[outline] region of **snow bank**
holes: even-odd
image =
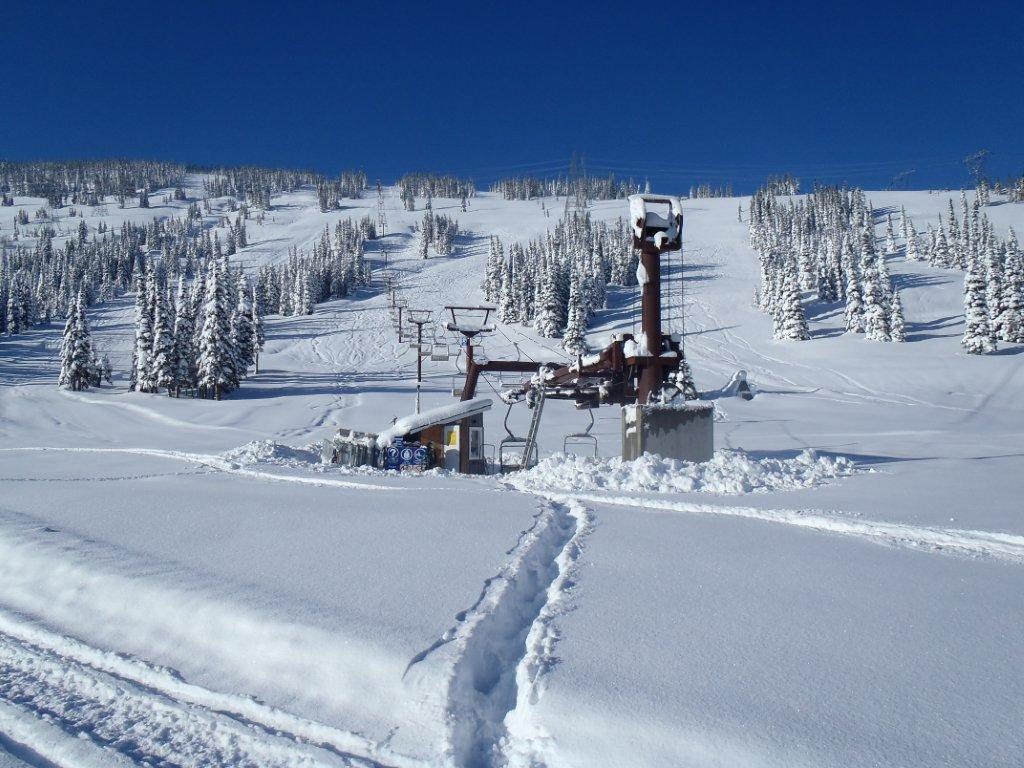
[[[796,457],[785,459],[767,458],[755,459],[740,451],[718,451],[708,462],[694,463],[647,454],[631,462],[617,457],[608,459],[556,454],[540,462],[536,467],[509,477],[508,482],[523,490],[559,489],[576,491],[605,490],[640,492],[699,492],[717,494],[739,494],[805,488],[823,484],[831,480],[865,471],[844,457],[819,456],[813,450],[805,450]]]
[[[282,444],[272,440],[260,440],[251,442],[221,454],[224,459],[244,465],[250,465],[263,463],[294,467],[314,465],[319,464],[321,460],[319,447],[315,445],[304,448],[298,448]]]

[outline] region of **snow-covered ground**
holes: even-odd
[[[566,403],[548,403],[540,439],[543,465],[520,478],[398,477],[321,467],[308,447],[341,426],[378,431],[413,409],[415,357],[394,335],[379,285],[302,317],[269,318],[261,371],[222,403],[127,393],[124,378],[131,347],[131,296],[90,312],[94,333],[122,376],[115,387],[74,394],[56,389],[57,325],[0,340],[0,765],[126,765],[641,766],[1010,766],[1024,754],[1024,447],[1024,346],[1005,345],[995,356],[962,355],[962,275],[893,257],[888,264],[903,298],[909,344],[880,344],[843,334],[841,311],[810,301],[811,342],[773,342],[769,319],[751,306],[759,270],[733,199],[684,201],[685,329],[673,281],[671,309],[700,387],[716,400],[716,460],[703,468],[646,459],[628,467],[617,460],[620,418],[613,407],[596,412],[600,460],[552,457],[588,420]],[[375,266],[385,248],[412,307],[479,300],[488,235],[527,239],[554,225],[537,202],[507,202],[483,193],[462,213],[457,201],[435,200],[434,210],[454,215],[462,229],[453,258],[419,260],[411,228],[422,212],[406,213],[389,191],[387,236],[368,245]],[[308,245],[341,216],[376,215],[373,194],[340,212],[320,213],[311,189],[280,196],[239,257],[248,267],[283,259],[292,245]],[[517,326],[501,328],[484,342],[491,357],[562,360],[559,344]],[[906,208],[920,233],[944,211],[950,193],[870,193],[876,210]],[[590,333],[592,343],[637,321],[633,291],[616,290]],[[445,405],[459,376],[452,363],[425,363],[424,408]],[[152,195],[149,211],[109,207],[107,223],[181,213]],[[986,207],[999,232],[1024,229],[1024,204]],[[751,402],[717,394],[738,368],[746,370],[758,393]],[[488,444],[503,437],[504,407],[486,414]],[[594,203],[595,217],[625,216],[624,201]],[[526,432],[527,411],[516,405],[508,418],[515,433]],[[30,212],[42,202],[17,200]]]

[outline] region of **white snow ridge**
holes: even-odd
[[[605,459],[555,453],[530,470],[508,477],[507,483],[522,490],[577,491],[605,490],[666,493],[675,492],[697,492],[728,495],[807,488],[865,471],[843,456],[833,457],[821,456],[808,448],[791,458],[752,458],[743,452],[723,450],[717,452],[708,462],[687,462],[648,454],[631,461],[615,457]]]

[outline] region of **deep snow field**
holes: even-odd
[[[751,306],[760,271],[733,199],[685,200],[684,263],[671,259],[670,307],[700,389],[716,402],[716,459],[698,466],[647,458],[627,467],[619,459],[619,411],[596,411],[601,460],[560,455],[564,436],[588,424],[568,403],[549,402],[540,434],[541,466],[509,477],[400,476],[320,466],[314,446],[340,426],[379,431],[414,408],[415,354],[395,338],[379,281],[354,297],[317,306],[312,317],[269,317],[261,370],[221,403],[130,393],[126,383],[133,338],[133,297],[90,310],[92,333],[115,364],[115,386],[75,394],[56,388],[59,324],[0,340],[0,766],[573,766],[836,766],[1021,766],[1024,739],[1024,345],[1006,345],[987,357],[962,354],[962,273],[888,257],[907,318],[908,344],[884,344],[843,333],[842,307],[807,300],[810,342],[774,342],[769,318]],[[462,213],[456,200],[434,200],[434,209],[460,221],[455,256],[420,260],[412,230],[423,211],[407,213],[388,190],[388,235],[367,245],[375,267],[385,247],[411,307],[478,301],[490,234],[509,244],[553,228],[565,200],[508,202],[484,192]],[[276,197],[263,225],[248,222],[249,247],[235,257],[248,267],[284,259],[290,246],[307,247],[340,217],[376,214],[375,194],[321,214],[313,189]],[[539,339],[529,327],[502,326],[483,343],[488,356],[563,361],[558,340]],[[878,214],[904,206],[921,233],[960,192],[871,192]],[[588,334],[592,345],[638,321],[635,291],[616,289]],[[424,408],[447,404],[460,377],[453,363],[425,362]],[[154,193],[151,210],[109,208],[108,223],[180,214],[185,204],[161,205]],[[984,208],[1003,238],[1010,224],[1024,234],[1024,203]],[[499,443],[505,413],[489,381],[478,392],[496,400],[486,417],[487,443]],[[737,369],[745,369],[758,394],[749,402],[719,394]],[[593,203],[595,218],[626,216],[625,200]],[[521,404],[509,416],[514,432],[525,433],[529,414]],[[679,307],[680,268],[685,284],[685,328]],[[15,207],[33,211],[43,202],[18,198]]]

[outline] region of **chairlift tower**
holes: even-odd
[[[403,313],[408,306],[408,301],[398,297],[393,288],[392,290],[392,300],[391,307],[393,315],[392,316],[395,323],[395,329],[398,334],[398,339],[399,343],[404,343]]]
[[[681,336],[663,333],[661,259],[682,250],[683,211],[679,197],[645,194],[629,196],[630,224],[634,247],[640,254],[637,276],[641,291],[641,334],[618,333],[603,350],[570,363],[544,363],[509,360],[473,361],[471,349],[467,357],[467,370],[461,397],[465,400],[474,397],[480,374],[490,372],[518,372],[534,374],[517,388],[502,393],[502,399],[511,404],[524,398],[535,406],[530,432],[525,440],[521,464],[528,465],[540,418],[541,406],[546,399],[572,400],[578,409],[591,409],[600,405],[622,405],[622,458],[632,460],[646,451],[688,461],[707,461],[713,454],[713,406],[708,402],[690,402],[697,394],[687,385]],[[481,330],[481,320],[465,329],[456,325],[454,313],[449,329],[463,332],[470,339]],[[589,431],[571,436],[591,445]],[[511,435],[511,442],[524,443]]]
[[[417,327],[417,335],[415,345],[415,350],[417,358],[416,403],[416,408],[415,413],[419,414],[421,407],[422,363],[424,355],[422,334],[424,325],[430,322],[430,317],[433,310],[425,309],[418,309],[408,308],[406,314],[407,319]]]
[[[491,313],[495,311],[495,307],[491,305],[464,306],[458,305],[446,305],[445,310],[451,313],[452,320],[445,325],[446,329],[460,334],[466,339],[466,368],[467,372],[474,369],[474,357],[473,340],[479,335],[493,332],[495,327],[493,323],[488,323]],[[461,400],[470,400],[474,395],[475,391],[475,387],[464,387],[461,396]]]
[[[378,237],[383,237],[386,233],[387,221],[385,209],[385,204],[383,188],[379,179],[376,186],[377,194],[377,223]]]
[[[637,386],[637,403],[643,405],[659,390],[665,378],[661,356],[663,349],[661,306],[661,260],[663,254],[681,250],[683,215],[679,198],[648,194],[629,196],[630,214],[634,248],[640,251],[640,264],[637,277],[641,285],[641,325],[643,344],[649,357],[642,369]],[[664,206],[663,213],[653,210],[648,206]]]

